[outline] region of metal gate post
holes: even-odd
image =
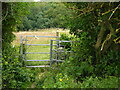
[[[26,60],[26,49],[27,39],[27,35],[25,39],[24,38],[25,41],[24,46],[23,50],[24,48],[24,60]]]
[[[50,68],[53,62],[52,57],[52,52],[53,44],[53,40],[50,40]]]
[[[57,45],[56,50],[57,48],[56,55],[56,60],[58,60],[58,54],[59,42],[59,32],[56,32],[56,37],[57,35],[56,42]]]
[[[20,36],[20,55],[21,61],[23,65],[21,66],[24,66],[24,62],[23,59],[24,61],[23,52],[23,36]]]
[[[56,32],[56,36],[57,36],[56,40],[59,40],[59,32]],[[57,41],[57,45],[59,46],[59,41]]]
[[[23,53],[22,44],[23,44],[22,41],[23,43],[22,36],[20,36],[20,37],[20,52],[21,56]]]

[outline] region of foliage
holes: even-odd
[[[73,51],[73,53],[69,58],[68,57],[66,61],[63,65],[61,69],[65,69],[66,71],[69,75],[73,75],[74,78],[76,78],[76,80],[81,81],[83,77],[84,78],[88,76],[94,75],[98,76],[113,75],[118,75],[118,67],[116,66],[119,60],[118,52],[111,51],[113,50],[107,52],[106,55],[102,55],[100,62],[97,64],[96,65],[95,59],[96,59],[94,48],[92,45],[93,44],[92,41],[91,37],[88,37],[88,33],[87,32],[83,32],[81,33],[79,38],[70,38],[70,36],[66,35],[65,34],[61,35],[61,40],[69,40],[78,41],[73,43],[71,51]],[[66,45],[68,45],[67,48],[71,47],[71,45],[69,44]],[[66,68],[66,69],[64,68],[65,66]],[[65,44],[67,43],[63,43]]]
[[[118,32],[116,32],[116,30],[118,31],[119,30],[118,23],[119,25],[119,20],[118,18],[120,15],[118,15],[119,11],[119,3],[111,3],[107,2],[109,3],[74,3],[72,9],[76,11],[77,13],[76,17],[72,17],[74,18],[69,20],[72,21],[69,24],[70,29],[71,33],[75,33],[73,34],[79,37],[80,37],[82,32],[86,32],[88,33],[88,37],[90,37],[92,41],[91,42],[94,47],[96,52],[97,52],[96,55],[100,56],[100,54],[102,54],[109,49],[113,49],[114,45],[114,43],[117,48],[119,46],[112,41],[114,40],[112,39],[116,39],[114,38],[119,37]],[[100,57],[95,57],[98,58]]]
[[[118,70],[120,69],[118,69],[120,57],[118,56],[119,54],[120,53],[115,51],[109,50],[111,51],[108,51],[106,55],[103,55],[100,61],[100,63],[95,65],[96,69],[97,70],[95,70],[97,74],[101,76],[102,75],[111,75],[114,76],[112,75],[117,76],[119,75],[118,71],[119,72]],[[98,74],[99,73],[96,71],[102,72]]]
[[[76,12],[75,16],[69,20],[69,24],[68,25],[70,29],[70,33],[75,35],[75,36],[79,38],[80,39],[75,39],[80,42],[74,44],[73,48],[74,54],[73,52],[74,58],[73,56],[70,60],[71,65],[74,67],[73,71],[79,71],[82,62],[83,64],[84,62],[89,63],[84,65],[90,65],[92,68],[93,66],[93,72],[94,74],[99,76],[110,75],[115,75],[117,76],[118,71],[117,67],[119,59],[119,56],[118,58],[120,48],[119,47],[119,43],[116,43],[114,42],[115,38],[118,38],[119,36],[119,32],[115,32],[119,30],[118,24],[119,26],[119,20],[118,18],[120,15],[118,15],[119,11],[119,3],[103,3],[88,3],[82,2],[84,3],[67,3],[67,7],[68,7]],[[88,72],[88,73],[85,74],[83,73],[82,72],[83,76],[91,75],[92,74]],[[76,75],[74,76],[79,78],[82,76]],[[87,69],[88,68],[84,69],[87,70]],[[119,42],[119,40],[117,41]]]
[[[15,36],[15,35],[11,32],[16,31],[17,24],[18,26],[21,22],[21,18],[25,16],[28,12],[27,13],[28,8],[26,7],[28,7],[28,3],[24,3],[20,2],[19,3],[15,2],[11,3],[13,2],[5,3],[3,2],[2,8],[3,10],[2,17],[3,15],[2,28],[3,26],[2,31],[2,35],[3,33],[2,37],[3,41],[3,47],[4,45],[3,49],[4,51],[4,46],[6,49],[6,45],[7,46],[14,40]]]
[[[62,67],[61,66],[56,68],[55,66],[52,70],[50,70],[44,73],[44,75],[40,76],[42,75],[38,76],[41,78],[36,82],[36,87],[39,88],[118,88],[118,78],[114,76],[107,76],[103,78],[104,77],[89,76],[91,77],[81,78],[84,80],[77,82],[76,83],[76,79],[72,76],[74,75],[68,75],[66,71],[65,70],[67,68],[64,67],[62,68],[66,68],[63,70],[64,69],[57,69]]]
[[[3,2],[2,5],[3,13],[2,13],[3,18],[2,23],[2,47],[3,45],[2,50],[2,60],[3,68],[2,66],[3,72],[2,74],[3,78],[2,76],[3,83],[2,81],[3,85],[3,88],[21,88],[21,87],[23,88],[28,87],[27,83],[29,82],[33,82],[34,80],[34,74],[33,72],[32,74],[30,69],[25,69],[25,67],[22,67],[21,59],[19,59],[20,56],[18,52],[19,48],[16,48],[11,45],[11,42],[14,40],[15,36],[15,35],[11,32],[16,31],[16,27],[21,23],[21,18],[25,16],[28,12],[27,12],[29,8],[29,4],[28,3],[18,2],[9,2],[7,3]]]
[[[20,58],[19,60],[19,53],[17,51],[18,48],[9,47],[9,49],[7,48],[5,52],[3,50],[3,53],[5,53],[3,56],[3,73],[2,71],[3,75],[2,73],[3,83],[3,88],[21,88],[28,87],[29,83],[34,81],[34,76],[35,72],[31,72],[31,70],[29,69],[24,68],[26,67],[22,67],[22,63]]]
[[[31,8],[30,10],[30,14],[23,18],[22,22],[24,22],[17,28],[20,30],[33,30],[37,29],[50,28],[67,28],[66,23],[67,25],[67,19],[66,17],[70,18],[68,17],[72,16],[72,12],[71,14],[72,11],[67,8],[66,7],[64,4],[60,3],[54,3],[56,2],[52,3],[53,2],[49,3],[45,2],[46,3],[41,2],[43,3],[34,3],[34,4]]]
[[[74,51],[72,56],[68,59],[66,61],[63,65],[61,70],[65,69],[65,73],[66,71],[68,75],[72,75],[75,79],[77,81],[84,81],[84,78],[87,77],[92,76],[96,76],[105,77],[106,75],[110,76],[111,75],[117,76],[118,74],[118,64],[117,64],[119,60],[119,47],[118,43],[114,42],[115,38],[118,38],[119,36],[117,31],[119,30],[118,23],[119,25],[119,18],[118,20],[119,14],[118,16],[119,10],[118,11],[119,3],[67,3],[67,6],[73,10],[77,11],[76,12],[75,16],[72,18],[70,18],[69,23],[70,33],[75,35],[77,38],[73,40],[78,41],[80,41],[75,43],[74,44],[72,50],[73,51]],[[65,38],[67,39],[68,37],[66,36]],[[114,16],[113,14],[114,12]]]
[[[57,69],[53,69],[43,74],[45,75],[37,82],[37,88],[74,88],[78,85],[74,82],[74,79],[70,77],[63,73],[60,73],[58,69],[57,71],[58,67]],[[42,84],[41,82],[42,80]]]
[[[69,34],[61,34],[60,36],[60,40],[70,41],[74,40],[75,36],[73,36]],[[70,51],[71,50],[72,42],[61,42],[60,45],[64,47],[67,51]]]
[[[118,78],[113,76],[111,76],[104,78],[98,77],[92,78],[94,77],[87,77],[81,85],[81,88],[118,88]]]
[[[67,87],[72,88],[78,88],[76,86],[78,85],[73,81],[75,80],[71,78],[66,75],[61,74],[63,73],[58,73],[55,77],[55,79],[51,78],[53,77],[50,78],[50,77],[46,79],[45,79],[44,83],[43,88],[69,88]],[[51,81],[51,83],[48,82]]]
[[[82,2],[80,3],[66,3],[66,6],[73,10],[74,14],[71,19],[69,15],[64,17],[65,16],[60,13],[66,12],[66,15],[71,14],[67,8],[68,12],[62,8],[62,5],[59,10],[58,6],[61,4],[54,3],[48,4],[49,3],[35,4],[39,6],[33,6],[31,10],[33,13],[24,18],[23,19],[24,23],[18,28],[25,29],[36,28],[57,27],[55,26],[65,28],[69,26],[71,35],[72,34],[74,34],[74,37],[70,37],[66,35],[62,35],[61,40],[72,40],[77,41],[73,43],[72,48],[70,43],[66,44],[64,43],[60,43],[66,46],[66,49],[70,49],[73,52],[69,58],[67,58],[65,62],[59,65],[60,64],[56,65],[59,67],[52,67],[49,72],[44,73],[44,76],[37,81],[36,83],[37,87],[44,88],[77,88],[75,87],[82,88],[116,88],[117,86],[118,67],[119,59],[120,61],[119,52],[120,51],[119,44],[119,16],[120,18],[119,11],[119,3],[103,3],[105,2],[99,3],[90,3]],[[34,80],[34,73],[29,69],[25,69],[22,65],[19,58],[19,54],[17,54],[16,49],[11,46],[11,44],[12,40],[13,42],[14,36],[11,31],[15,31],[17,24],[19,24],[21,20],[21,16],[23,16],[27,13],[26,11],[27,7],[26,3],[3,3],[3,16],[6,18],[3,18],[3,71],[3,87],[18,88],[23,87],[27,87],[28,82],[33,82]],[[60,26],[58,25],[58,21],[62,21],[60,22]],[[57,15],[54,19],[53,15]],[[45,22],[44,25],[40,23]],[[66,23],[62,23],[63,20]],[[22,11],[25,10],[25,12]],[[40,6],[41,8],[38,7]],[[53,9],[56,8],[58,9]],[[46,22],[48,21],[49,23]],[[66,25],[65,27],[63,26]]]
[[[76,41],[71,44],[73,45],[67,44],[68,46],[67,46],[68,48],[71,47],[71,52],[72,50],[71,56],[69,56],[69,57],[63,65],[63,66],[61,67],[66,67],[66,71],[69,75],[73,75],[74,79],[75,77],[77,81],[78,80],[90,75],[91,75],[94,69],[93,64],[92,66],[93,62],[92,59],[93,59],[92,55],[90,51],[87,51],[91,49],[92,51],[92,47],[90,47],[90,38],[86,36],[88,36],[89,35],[85,32],[81,34],[82,37],[77,38],[71,37],[70,39],[68,35],[64,35],[63,34],[62,39],[65,40],[69,38],[69,40]],[[86,41],[89,41],[87,44]],[[64,43],[65,44],[66,46],[66,43]],[[63,69],[65,68],[61,68]]]

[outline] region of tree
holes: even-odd
[[[16,27],[21,23],[21,19],[28,13],[28,8],[30,4],[29,3],[15,2],[11,2],[7,3],[3,2],[2,5],[2,12],[3,10],[2,14],[3,18],[2,23],[2,41],[3,39],[2,44],[2,71],[3,89],[4,87],[11,88],[17,88],[22,86],[22,83],[27,81],[28,83],[31,79],[31,77],[28,77],[30,74],[29,70],[25,69],[23,69],[21,61],[19,59],[19,54],[17,52],[16,48],[12,46],[11,42],[14,40],[15,36],[13,33],[13,31],[16,31],[17,29]],[[26,74],[27,72],[27,75],[24,76],[24,72]],[[25,79],[26,77],[26,81]]]
[[[25,28],[23,29],[26,30],[27,30],[28,24],[24,23],[25,22],[29,23],[31,27],[29,29],[31,28],[33,30],[37,28],[37,29],[48,28],[57,28],[55,27],[60,28],[67,28],[67,26],[65,24],[67,23],[67,19],[66,17],[70,18],[68,17],[72,16],[72,11],[66,7],[63,3],[54,3],[56,2],[52,3],[50,3],[44,2],[46,3],[41,2],[43,3],[34,3],[34,5],[32,6],[30,10],[30,14],[28,16],[24,17],[28,19],[23,19],[23,24]]]
[[[78,53],[75,54],[75,58],[73,59],[73,63],[76,59],[76,66],[83,62],[84,61],[91,62],[92,64],[95,68],[95,73],[99,75],[105,74],[105,73],[113,75],[117,75],[116,71],[118,70],[116,64],[117,66],[118,60],[119,62],[118,54],[120,50],[119,45],[119,33],[120,35],[119,28],[119,17],[120,19],[119,10],[120,4],[117,2],[103,3],[105,2],[97,3],[93,3],[95,2],[88,3],[83,2],[79,3],[66,3],[67,7],[75,11],[76,13],[74,17],[70,18],[69,23],[70,33],[75,35],[75,36],[79,38],[80,42],[81,43],[77,43],[77,45],[74,50]],[[111,67],[112,69],[108,68]],[[111,73],[108,72],[112,71],[111,72]],[[117,40],[116,42],[114,41]]]

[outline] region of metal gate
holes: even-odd
[[[71,53],[72,51],[65,50],[65,48],[64,47],[61,47],[61,42],[65,42],[66,44],[67,42],[70,43],[70,42],[72,43],[73,41],[63,41],[63,40],[50,40],[50,61],[51,61],[50,66],[52,66],[52,64],[53,62],[64,62],[65,59],[67,58],[63,56],[66,56],[67,54],[66,53]],[[53,48],[53,44],[54,44],[54,42],[57,42],[57,48]],[[61,52],[63,55],[61,55]],[[53,54],[55,57],[53,57]],[[62,57],[62,58],[59,57]],[[62,59],[62,58],[64,58]]]
[[[21,36],[20,39],[20,53],[22,57],[22,58],[26,64],[25,63],[26,67],[51,67],[54,61],[55,62],[64,62],[64,60],[59,60],[61,59],[57,57],[61,56],[58,54],[61,52],[66,52],[63,50],[60,49],[61,46],[60,45],[61,42],[73,42],[71,41],[60,41],[59,38],[59,34],[57,31],[56,36],[46,36],[26,35],[25,37]],[[48,43],[41,43],[43,42],[39,40],[42,40],[42,38],[50,38]],[[30,39],[31,41],[34,37],[35,38],[34,41],[35,42],[36,42],[35,39],[38,39],[38,42],[36,43],[30,43]],[[43,56],[47,57],[47,59],[41,59],[42,55]],[[35,63],[38,65],[31,65]],[[40,58],[35,58],[38,56]],[[44,47],[42,48],[41,47],[42,45]],[[67,52],[72,52],[70,51],[66,51]],[[46,50],[44,49],[48,49],[50,50]],[[34,47],[33,48],[33,49],[30,48]],[[34,50],[37,49],[37,51]],[[45,63],[40,63],[43,62]],[[43,64],[45,65],[40,65]],[[43,49],[45,50],[43,50],[41,49]]]

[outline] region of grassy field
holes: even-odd
[[[41,29],[37,31],[31,31],[17,32],[13,32],[16,36],[16,40],[14,40],[12,44],[16,46],[19,46],[20,44],[20,36],[22,35],[24,39],[26,35],[30,35],[43,36],[56,36],[56,32],[59,32],[59,35],[63,33],[64,33],[68,34],[69,32],[69,30],[57,29]],[[28,36],[27,41],[28,39],[27,44],[50,44],[50,40],[53,39],[57,39],[55,38],[46,38],[40,37],[42,38],[38,37],[29,37]],[[26,52],[50,52],[50,46],[26,46]],[[27,54],[26,57],[27,60],[49,60],[50,58],[50,54]],[[30,62],[26,62],[26,65],[30,66],[31,65],[47,65],[50,63],[46,61],[28,61]],[[56,43],[55,41],[54,43]]]

